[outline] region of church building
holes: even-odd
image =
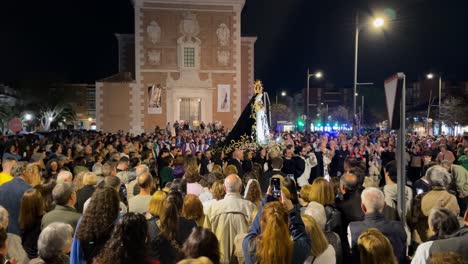
[[[122,130],[137,133],[154,131],[156,126],[164,128],[168,122],[172,123],[182,120],[191,124],[220,122],[225,128],[232,128],[251,97],[253,93],[252,87],[254,79],[254,45],[257,37],[241,37],[241,13],[246,0],[133,0],[135,19],[135,35],[116,34],[119,53],[119,72],[112,76],[96,81],[96,129],[108,132]]]

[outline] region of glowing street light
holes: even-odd
[[[434,74],[432,73],[430,73],[426,75],[427,79],[433,79],[434,78]]]
[[[354,91],[355,95],[353,98],[353,119],[356,115],[356,103],[357,91],[358,79],[357,81],[358,73],[358,56],[359,38],[359,34],[362,26],[359,22],[359,9],[356,13],[355,24],[355,38],[354,67],[354,78],[353,93]],[[376,18],[372,21],[373,26],[377,28],[381,28],[384,24],[385,22],[383,18],[380,17]],[[356,129],[355,122],[353,122],[353,134],[356,135]]]
[[[323,76],[323,73],[320,71],[318,71],[314,73],[310,73],[308,68],[307,70],[307,78],[306,103],[306,111],[307,115],[306,124],[306,131],[308,131],[310,129],[308,121],[310,117],[310,77],[313,77],[318,80],[319,78],[320,80]]]
[[[373,22],[374,27],[379,28],[383,26],[384,24],[384,19],[382,18],[376,18]]]
[[[27,115],[26,113],[24,117],[26,121],[28,121],[32,120],[33,117],[32,114],[27,113]]]
[[[287,93],[285,92],[287,91],[282,91],[281,94],[282,97],[285,97]],[[275,95],[276,99],[276,104],[278,104],[278,92],[276,92],[276,97]]]

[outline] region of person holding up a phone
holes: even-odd
[[[243,242],[243,251],[246,264],[251,264],[259,262],[264,263],[303,263],[310,254],[311,248],[311,241],[305,231],[305,227],[300,215],[300,211],[292,203],[280,190],[281,190],[280,178],[272,178],[271,184],[246,237]]]

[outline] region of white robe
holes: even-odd
[[[308,181],[310,177],[311,169],[314,167],[318,165],[317,160],[315,155],[312,151],[308,156],[307,158],[300,156],[300,158],[304,160],[305,164],[305,168],[303,174],[299,177],[297,179],[297,184],[301,187],[305,186],[306,185],[310,183]]]

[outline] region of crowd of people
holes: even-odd
[[[290,133],[270,132],[271,144],[253,149],[240,147],[227,154],[218,147],[228,133],[221,127],[207,126],[193,131],[182,126],[172,135],[169,123],[166,128],[152,133],[137,135],[121,132],[113,134],[91,131],[60,131],[20,136],[0,136],[1,169],[0,178],[0,263],[58,263],[216,263],[427,263],[466,263],[468,259],[468,135],[431,137],[407,134],[405,158],[407,171],[405,220],[399,216],[397,194],[398,169],[395,159],[396,138],[395,134],[376,132],[354,136],[343,133]],[[271,182],[280,182],[279,187]]]

